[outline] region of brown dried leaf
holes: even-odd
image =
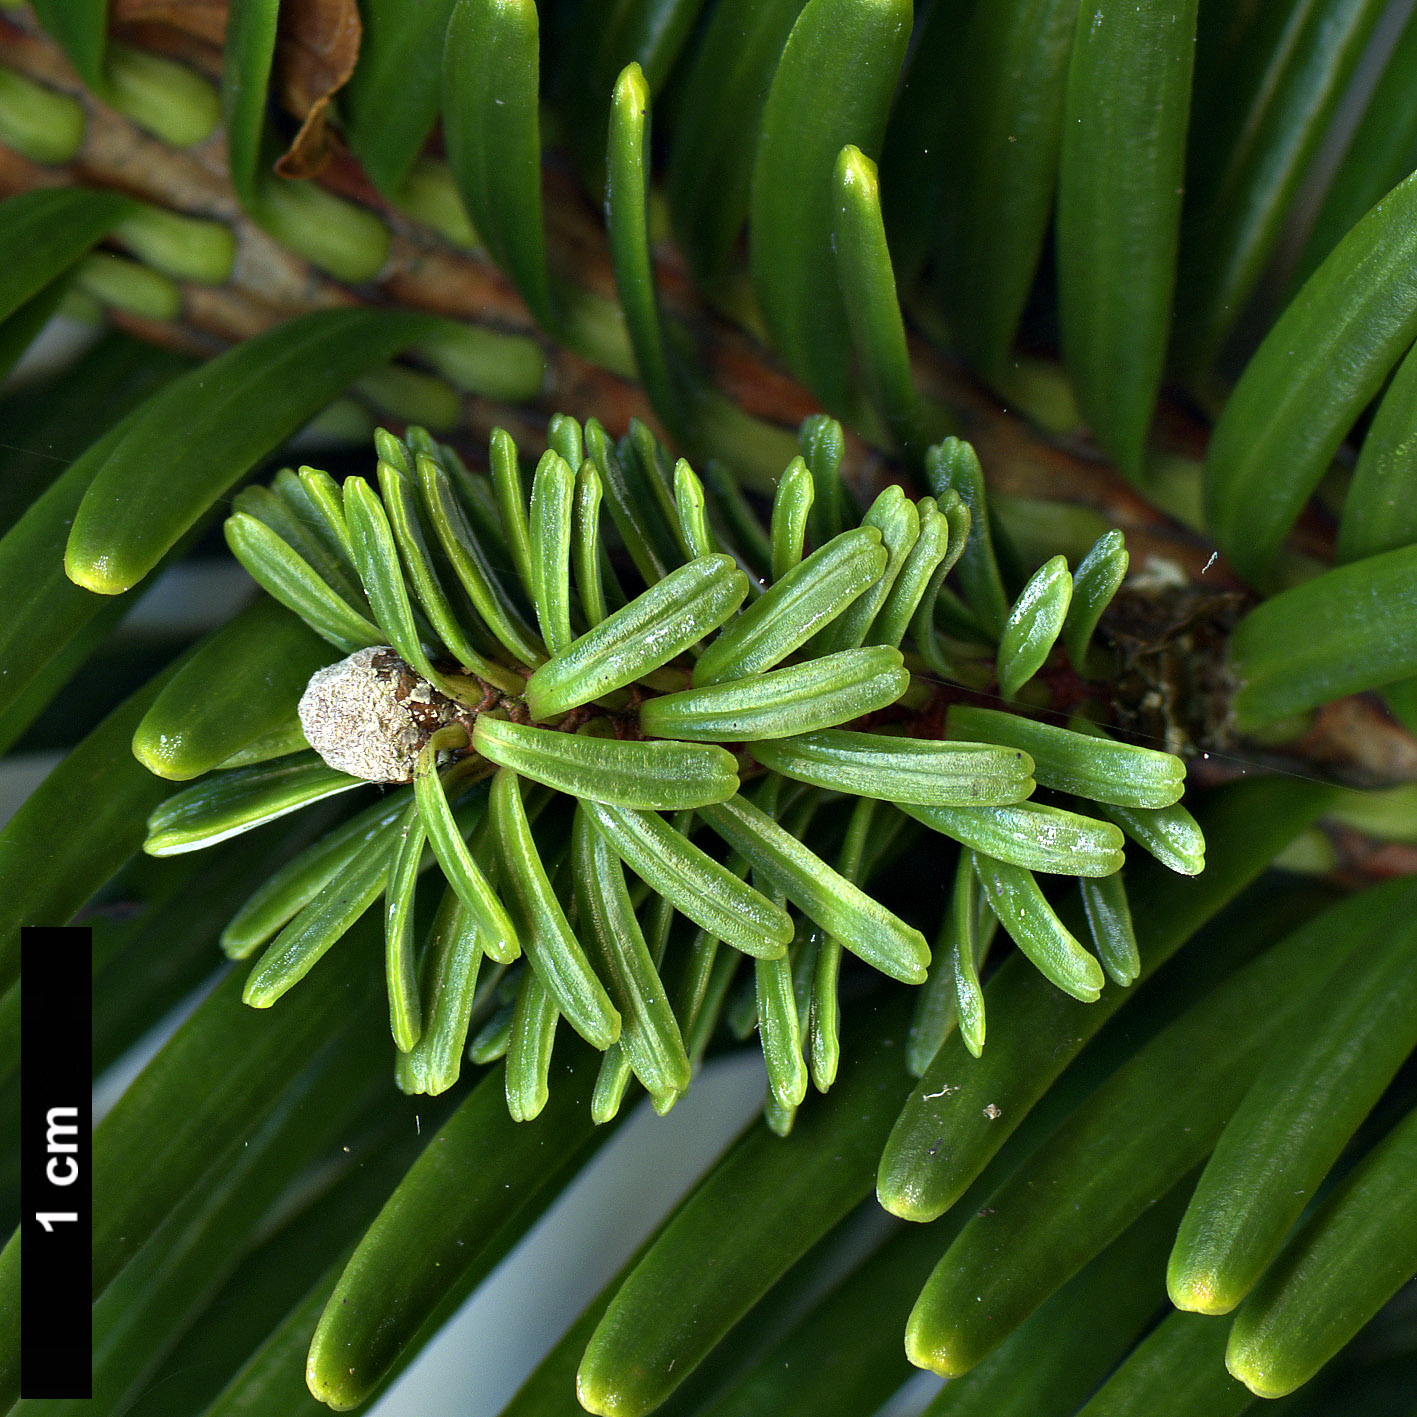
[[[361,36],[361,23],[355,0],[284,0],[280,9],[275,58],[275,77],[282,105],[297,116],[306,115],[322,97],[327,99],[351,77],[358,55]]]
[[[362,31],[355,0],[285,0],[281,7],[274,65],[275,80],[282,105],[301,120],[302,126],[285,154],[276,162],[276,171],[287,178],[309,178],[321,171],[332,154],[333,136],[327,125],[329,103],[334,93],[349,80],[357,60]]]
[[[330,99],[326,96],[318,99],[307,114],[304,122],[287,150],[275,161],[274,170],[281,176],[290,179],[308,179],[317,176],[329,163],[338,142],[337,136],[327,126],[327,115]]]

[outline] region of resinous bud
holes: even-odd
[[[465,711],[419,675],[388,646],[376,646],[359,650],[347,658],[317,671],[311,678],[297,708],[306,739],[330,767],[370,782],[412,782],[419,752],[436,730],[461,718]]]

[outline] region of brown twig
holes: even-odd
[[[42,168],[0,147],[0,195],[71,182],[116,189],[177,211],[225,222],[235,234],[237,253],[232,279],[220,288],[184,283],[182,319],[165,324],[119,315],[115,320],[143,338],[207,356],[305,311],[364,302],[414,307],[500,331],[534,337],[545,351],[549,374],[536,399],[517,407],[476,397],[465,400],[466,438],[483,440],[498,425],[529,447],[542,442],[546,416],[559,411],[621,429],[634,417],[656,422],[640,387],[565,348],[538,329],[511,283],[480,253],[460,250],[383,202],[349,155],[336,155],[319,176],[323,185],[378,212],[392,233],[389,258],[376,281],[354,290],[327,277],[271,239],[243,213],[227,180],[225,146],[219,135],[192,149],[174,150],[144,132],[86,91],[61,52],[24,10],[0,16],[0,42],[6,64],[80,101],[89,117],[83,146],[66,168]],[[1156,559],[1177,568],[1191,584],[1247,601],[1244,587],[1203,536],[1160,511],[1130,486],[1082,435],[1052,436],[1016,414],[938,348],[915,338],[911,357],[922,392],[949,409],[988,469],[991,489],[1006,496],[1091,508],[1126,535],[1135,570]],[[674,249],[658,250],[656,272],[668,316],[691,331],[712,383],[746,413],[791,429],[818,406],[750,334],[727,321],[694,292]],[[1354,697],[1319,712],[1305,738],[1279,759],[1356,785],[1417,779],[1417,743],[1373,701]],[[547,170],[548,239],[552,263],[587,290],[613,299],[614,283],[603,227],[571,175],[552,161]],[[1203,455],[1207,426],[1183,400],[1164,401],[1155,432],[1162,448],[1193,457]],[[849,438],[847,472],[859,487],[876,487],[908,475],[883,452]],[[215,61],[209,45],[174,33],[163,48],[211,75]],[[1211,707],[1203,729],[1182,736],[1200,752],[1226,745],[1224,714]],[[1329,529],[1309,520],[1306,549],[1323,551]],[[1223,776],[1227,770],[1212,758],[1198,765],[1205,777]],[[1197,655],[1224,656],[1222,635]],[[1137,730],[1169,736],[1166,724]]]

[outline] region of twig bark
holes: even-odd
[[[115,320],[143,338],[207,356],[304,311],[363,302],[419,308],[498,331],[536,338],[545,352],[549,375],[535,400],[514,406],[478,398],[465,400],[465,442],[477,442],[501,425],[526,446],[540,445],[547,415],[560,411],[622,429],[633,416],[657,424],[639,385],[578,355],[539,330],[514,288],[483,254],[459,249],[385,203],[346,154],[329,163],[318,179],[336,193],[375,210],[393,233],[388,260],[376,280],[355,290],[332,280],[275,242],[243,213],[227,180],[225,147],[220,134],[193,149],[173,150],[85,91],[60,50],[23,10],[0,17],[0,44],[6,64],[82,103],[89,118],[83,146],[68,166],[48,169],[0,147],[0,196],[43,186],[77,183],[117,189],[176,211],[225,222],[236,236],[237,256],[231,281],[219,287],[183,283],[183,316],[169,324],[116,315]],[[1125,533],[1135,571],[1156,560],[1175,568],[1192,586],[1248,600],[1247,590],[1203,535],[1158,509],[1121,478],[1083,434],[1053,436],[1010,409],[940,349],[914,338],[911,358],[922,392],[950,410],[963,434],[975,443],[995,494],[1090,509]],[[746,413],[788,430],[818,408],[753,335],[728,321],[694,291],[672,246],[656,252],[658,278],[667,314],[691,333],[710,380]],[[1373,701],[1357,697],[1320,711],[1303,741],[1276,757],[1300,770],[1362,785],[1417,779],[1417,743]],[[601,220],[570,175],[551,162],[545,180],[552,263],[587,290],[613,300],[614,282]],[[1202,457],[1208,429],[1187,405],[1173,400],[1160,413],[1155,434],[1163,449],[1192,458]],[[849,439],[848,474],[863,488],[913,477],[883,451]],[[178,36],[163,47],[211,74],[215,53],[198,41]],[[1221,713],[1182,746],[1195,751],[1230,749]],[[1229,754],[1195,761],[1197,773],[1206,780],[1238,772]],[[1329,530],[1310,521],[1304,548],[1323,553]]]

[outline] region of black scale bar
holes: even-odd
[[[92,1146],[91,1068],[92,1052],[91,930],[86,927],[26,927],[21,930],[21,1396],[28,1398],[87,1398],[92,1396]]]

